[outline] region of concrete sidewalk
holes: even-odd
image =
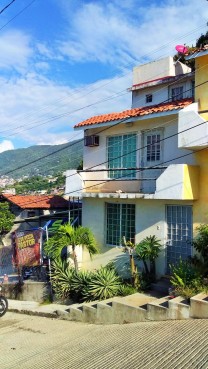
[[[31,301],[25,301],[13,300],[9,299],[8,302],[8,311],[31,315],[33,315],[51,318],[60,318],[64,319],[65,314],[66,316],[68,315],[67,308],[68,310],[70,305],[65,305],[53,303],[49,304],[41,304],[37,302]]]

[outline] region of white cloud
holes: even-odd
[[[13,150],[14,148],[13,143],[11,141],[5,140],[1,142],[0,145],[0,153],[1,153],[8,150]]]
[[[0,63],[0,68],[5,70],[12,69],[20,72],[24,71],[28,64],[29,59],[33,56],[33,50],[30,44],[30,37],[24,33],[18,30],[10,30],[0,35],[0,48],[1,52]]]
[[[125,91],[131,84],[131,68],[141,62],[173,54],[175,44],[194,41],[202,32],[206,31],[205,25],[208,17],[208,4],[203,0],[163,0],[148,1],[148,8],[145,0],[125,0],[121,2],[113,0],[107,2],[99,1],[75,1],[60,0],[61,6],[66,6],[65,21],[68,16],[68,25],[62,34],[57,35],[58,39],[47,42],[37,41],[32,36],[13,29],[0,35],[0,45],[1,53],[0,64],[1,70],[6,71],[8,75],[0,75],[1,90],[5,92],[0,95],[0,119],[1,125],[0,132],[1,138],[10,141],[22,140],[24,146],[36,144],[56,144],[66,142],[72,138],[72,129],[75,124],[91,116],[116,111],[125,110],[131,106],[131,94]],[[65,58],[65,70],[67,70],[67,61],[71,63],[83,63],[86,73],[93,73],[84,63],[90,61],[112,65],[112,69],[126,71],[126,76],[118,79],[115,72],[113,80],[100,80],[93,84],[78,86],[75,80],[71,81],[78,89],[72,88],[67,79],[65,83],[57,83],[54,76],[58,70],[61,71],[63,58]],[[19,72],[9,75],[10,70]]]
[[[169,53],[174,53],[174,46],[180,41],[181,43],[188,42],[192,43],[202,32],[206,31],[206,23],[208,15],[208,7],[204,0],[189,0],[153,1],[145,2],[132,0],[128,5],[126,1],[119,6],[117,0],[107,2],[87,2],[74,11],[72,19],[70,11],[69,14],[69,24],[68,39],[64,41],[60,44],[60,51],[70,59],[77,62],[96,61],[107,63],[114,64],[116,68],[126,66],[140,60],[146,54],[148,54],[149,59],[165,55]],[[166,46],[155,53],[155,50],[165,44]],[[194,28],[198,29],[191,33]]]
[[[95,83],[79,89],[73,89],[67,86],[58,85],[50,80],[34,73],[30,73],[24,78],[8,81],[2,78],[0,80],[1,85],[4,86],[5,94],[0,95],[0,118],[1,124],[0,135],[5,139],[15,140],[19,138],[26,143],[24,146],[29,146],[33,144],[56,144],[66,142],[72,138],[73,134],[77,136],[77,132],[72,133],[73,126],[80,121],[94,115],[100,114],[112,111],[118,111],[122,109],[127,109],[130,105],[131,96],[126,90],[131,84],[130,80],[132,76],[129,74],[122,78],[116,78],[112,80],[102,80]]]

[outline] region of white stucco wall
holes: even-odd
[[[78,172],[77,174],[77,170],[67,170],[66,172],[65,191],[65,195],[67,199],[69,196],[74,197],[81,197],[83,186],[83,181],[82,177]]]
[[[160,84],[153,87],[149,87],[136,90],[132,90],[132,108],[147,106],[158,104],[160,104],[164,102],[167,102],[172,96],[171,92],[172,88],[183,86],[183,98],[188,98],[192,97],[192,82],[193,76],[188,79],[183,77],[179,80],[178,81]],[[148,94],[152,94],[152,102],[150,103],[146,103],[146,95]]]
[[[132,203],[136,205],[136,226],[135,241],[138,243],[147,236],[154,235],[161,240],[162,247],[160,255],[156,263],[158,277],[166,272],[166,245],[167,237],[166,214],[166,205],[189,205],[193,203],[186,201],[158,200],[148,200],[140,199],[135,201],[114,199],[105,201],[104,199],[86,198],[83,201],[83,226],[86,226],[90,228],[94,234],[101,251],[103,258],[99,256],[100,264],[105,260],[105,256],[111,250],[117,248],[106,246],[105,241],[105,206],[106,202],[121,203]],[[89,265],[89,258],[82,261],[84,261],[83,265]],[[115,254],[115,258],[119,256],[119,251]]]
[[[187,73],[191,72],[191,69],[185,65],[179,62],[175,63],[173,59],[173,57],[168,56],[155,61],[150,62],[142,65],[136,66],[133,70],[133,85],[139,84],[148,81],[168,76],[175,76],[183,73]]]
[[[168,90],[167,85],[158,85],[144,89],[132,91],[132,108],[155,105],[155,104],[159,104],[168,100]],[[152,102],[148,103],[146,103],[146,95],[148,94],[152,94]]]
[[[142,167],[142,160],[144,149],[139,149],[144,146],[142,136],[143,132],[152,128],[161,129],[164,139],[162,142],[162,153],[161,162],[166,166],[173,164],[179,163],[195,164],[194,156],[192,155],[191,151],[187,152],[187,150],[178,148],[178,114],[170,114],[172,115],[163,116],[158,118],[150,119],[151,118],[136,121],[130,126],[127,124],[120,124],[116,126],[109,127],[109,129],[99,133],[99,128],[88,130],[90,134],[99,134],[100,140],[100,145],[96,147],[84,147],[84,160],[83,169],[91,168],[96,170],[97,169],[107,169],[107,139],[109,136],[133,133],[137,133],[137,167]],[[84,179],[91,179],[104,180],[108,178],[107,170],[102,172],[85,173],[81,174]],[[69,191],[71,191],[71,185],[67,184],[66,192],[69,187]],[[188,153],[190,153],[190,155],[184,157],[182,156]],[[136,176],[140,178],[139,171]]]
[[[180,165],[170,165],[159,177],[156,182],[156,191],[154,197],[156,199],[183,199],[183,190],[184,178],[183,174],[184,170],[183,164],[178,164]]]
[[[171,57],[166,57],[164,58],[138,66],[134,68],[133,69],[133,85],[163,77],[168,76],[175,76],[175,67],[173,63],[173,58]]]
[[[198,105],[199,104],[195,103],[190,105],[181,111],[179,112],[178,131],[181,132],[178,136],[178,146],[181,148],[189,148],[187,149],[195,148],[199,148],[208,145],[208,124],[198,113]]]

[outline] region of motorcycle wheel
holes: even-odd
[[[0,317],[1,317],[5,314],[8,309],[8,303],[7,299],[3,296],[0,296]]]

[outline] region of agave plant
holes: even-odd
[[[92,272],[83,270],[79,270],[81,271],[75,271],[73,275],[72,276],[70,283],[71,288],[71,292],[76,299],[76,300],[81,301],[83,300],[83,294],[86,287],[87,287],[91,280],[92,274]]]
[[[63,261],[60,259],[52,261],[51,279],[52,287],[57,297],[62,299],[67,298],[69,297],[71,289],[71,280],[75,272],[74,268],[70,267],[68,263],[65,261]]]
[[[115,271],[104,267],[102,267],[102,268],[95,272],[91,275],[91,279],[84,289],[83,293],[83,297],[85,301],[87,301],[102,300],[107,299],[119,294],[119,291],[121,284],[120,278],[116,275]]]

